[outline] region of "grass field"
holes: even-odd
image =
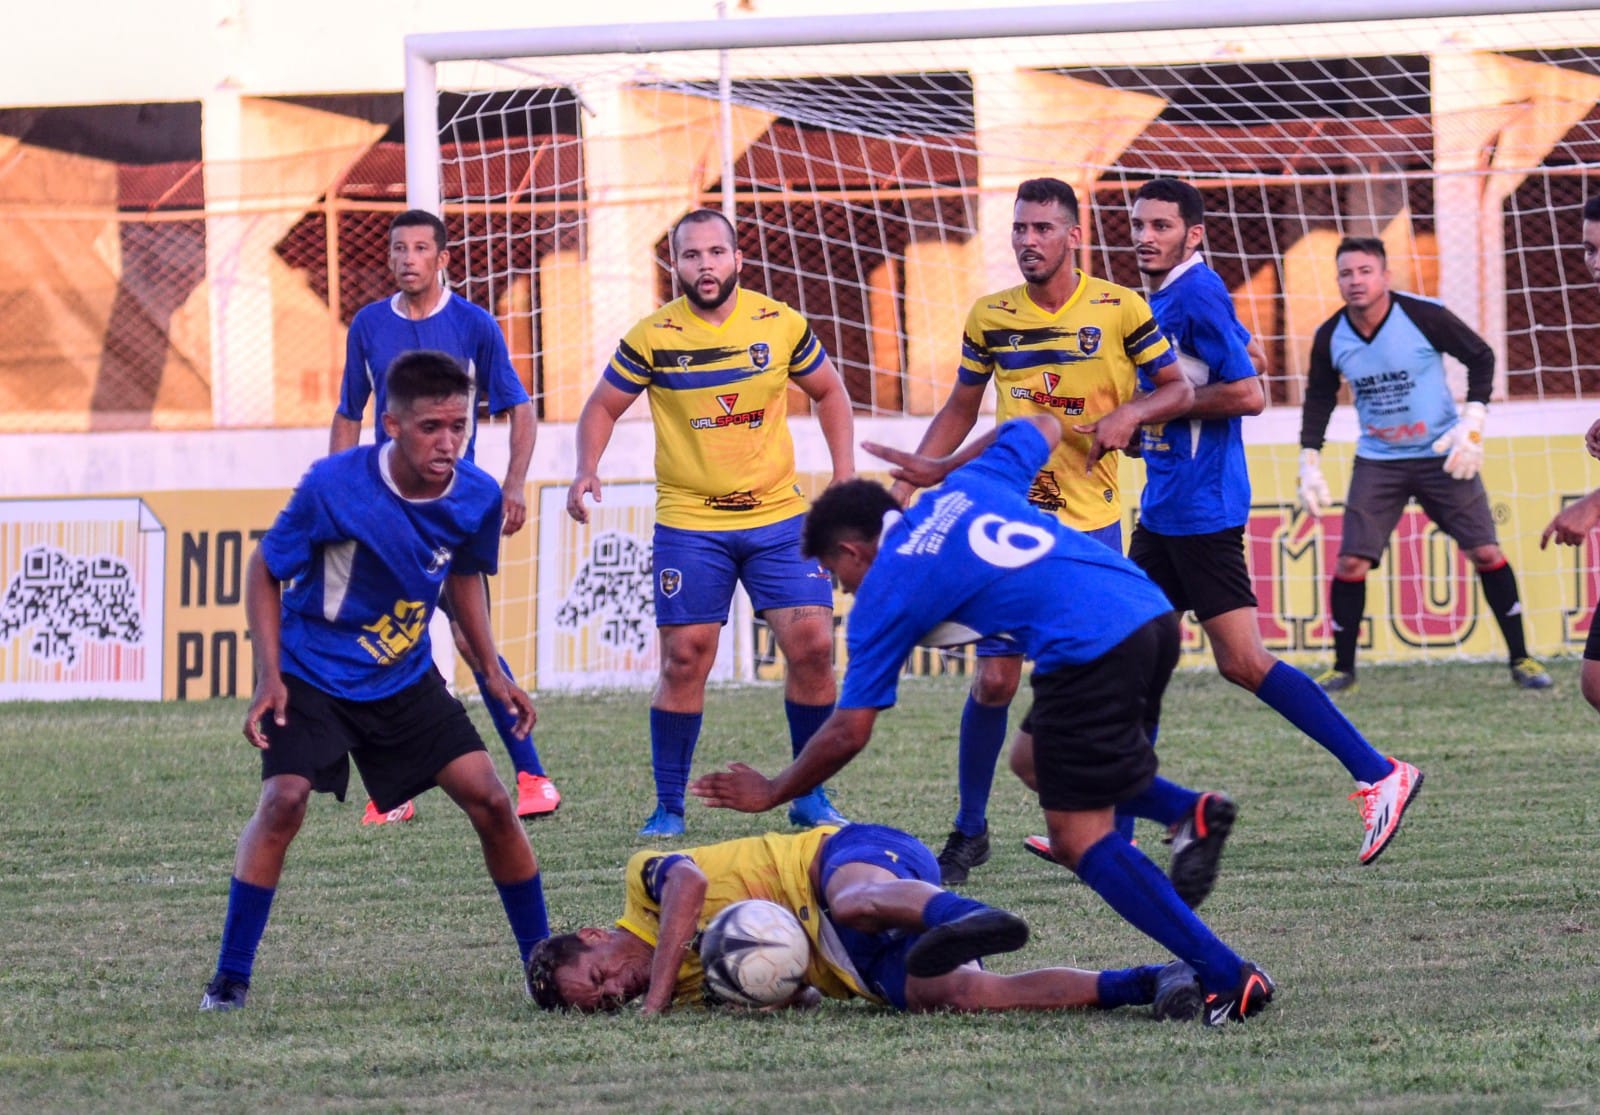
[[[0,734],[0,1111],[340,1110],[1049,1111],[1261,1110],[1484,1111],[1600,1110],[1599,721],[1578,696],[1575,661],[1557,662],[1554,693],[1517,692],[1498,664],[1368,670],[1345,708],[1376,742],[1424,768],[1427,785],[1398,839],[1375,867],[1358,867],[1359,819],[1342,769],[1268,710],[1206,671],[1176,679],[1162,738],[1165,774],[1232,793],[1242,812],[1205,916],[1224,938],[1273,972],[1280,995],[1259,1019],[1222,1030],[1152,1022],[1144,1010],[1037,1015],[904,1017],[857,1002],[786,1017],[683,1012],[660,1019],[544,1016],[522,997],[513,943],[465,822],[439,793],[425,795],[410,826],[362,829],[359,800],[316,799],[294,850],[261,951],[248,1011],[217,1017],[194,1009],[215,959],[234,840],[254,803],[259,767],[238,731],[243,704],[6,706]],[[567,799],[555,817],[530,824],[556,929],[608,921],[620,908],[620,870],[651,801],[642,696],[545,696],[538,742]],[[1038,815],[1020,787],[1002,771],[991,814],[995,859],[974,873],[968,892],[1023,913],[1036,930],[1028,948],[994,966],[1117,966],[1165,959],[1082,886],[1020,850]],[[901,825],[938,847],[953,812],[955,732],[963,690],[948,680],[907,682],[872,746],[835,782],[835,798],[850,816]],[[764,688],[713,692],[696,769],[744,757],[770,772],[787,750],[778,691]],[[690,806],[691,838],[699,843],[782,826],[781,814],[752,818]],[[1153,829],[1140,834],[1159,862],[1166,860]]]

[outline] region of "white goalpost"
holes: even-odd
[[[804,312],[846,378],[861,428],[880,440],[914,444],[952,383],[963,317],[974,298],[1017,282],[1008,236],[1015,185],[1042,174],[1071,181],[1083,204],[1083,269],[1138,288],[1126,220],[1132,192],[1149,176],[1184,177],[1207,198],[1207,258],[1230,285],[1241,318],[1268,350],[1270,410],[1246,423],[1256,507],[1247,534],[1267,645],[1302,665],[1325,660],[1331,640],[1325,595],[1340,522],[1300,514],[1293,498],[1301,390],[1313,330],[1339,306],[1331,255],[1342,234],[1383,237],[1397,287],[1440,299],[1491,342],[1498,357],[1486,479],[1504,547],[1520,578],[1530,644],[1536,654],[1576,653],[1600,592],[1600,575],[1572,555],[1540,554],[1536,533],[1563,500],[1592,486],[1580,436],[1600,410],[1600,297],[1577,259],[1578,213],[1600,167],[1600,7],[1568,0],[1347,0],[1333,7],[1244,0],[1202,13],[1188,0],[1140,0],[1120,4],[794,18],[759,18],[418,35],[406,39],[407,202],[446,216],[457,290],[499,316],[519,371],[536,392],[546,441],[565,447],[580,406],[623,331],[675,292],[663,239],[691,208],[721,208],[739,225],[745,282]],[[518,674],[542,684],[648,683],[654,675],[648,567],[651,428],[642,404],[621,425],[601,471],[629,495],[590,531],[566,521],[558,497],[570,476],[536,477],[538,522],[511,542],[495,600],[502,645]],[[1413,508],[1369,589],[1362,661],[1500,656],[1500,637],[1463,555]],[[724,677],[774,677],[764,634],[741,616]],[[1341,406],[1324,453],[1337,496],[1347,478],[1355,419]],[[808,418],[794,420],[803,484],[826,483],[827,454]],[[1141,466],[1123,462],[1124,502],[1136,505]],[[1187,651],[1204,653],[1198,627],[1187,626]],[[961,668],[934,656],[926,669]]]

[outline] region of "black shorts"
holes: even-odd
[[[1128,556],[1158,585],[1178,612],[1192,611],[1201,623],[1220,615],[1257,605],[1245,559],[1243,526],[1203,534],[1179,536],[1159,534],[1139,525],[1134,528]]]
[[[317,792],[333,793],[343,802],[349,781],[349,759],[353,758],[370,797],[380,811],[389,811],[433,786],[438,772],[461,755],[487,750],[461,703],[450,694],[436,668],[430,667],[419,681],[391,697],[370,701],[356,701],[335,696],[294,675],[283,675],[290,695],[285,726],[278,726],[269,715],[263,718],[263,730],[270,745],[262,754],[262,778],[291,774],[307,778]]]
[[[1032,675],[1033,703],[1023,721],[1022,730],[1031,734],[1040,805],[1047,811],[1088,811],[1112,806],[1142,793],[1153,781],[1159,765],[1151,739],[1159,719],[1162,696],[1179,658],[1179,623],[1177,613],[1169,612],[1149,621],[1095,661]]]
[[[1356,457],[1345,505],[1340,552],[1378,563],[1409,499],[1415,498],[1426,515],[1465,551],[1498,543],[1495,527],[1482,479],[1456,480],[1443,471],[1443,458],[1378,460]]]
[[[1600,661],[1600,613],[1591,618],[1591,623],[1585,645],[1583,656],[1584,660]]]

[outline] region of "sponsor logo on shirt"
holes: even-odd
[[[1101,293],[1094,298],[1090,299],[1088,305],[1120,305],[1120,298],[1114,296],[1109,293]]]
[[[1045,390],[1041,392],[1024,386],[1014,386],[1009,389],[1012,398],[1031,402],[1039,406],[1062,410],[1067,415],[1083,415],[1085,406],[1085,397],[1073,396],[1060,396],[1055,393],[1062,384],[1062,377],[1059,373],[1046,371],[1042,373]]]
[[[779,317],[779,311],[771,308],[766,308],[751,316],[751,320],[758,321]]]
[[[683,331],[683,327],[674,323],[670,317],[658,322],[654,323],[654,328],[661,329],[668,329],[681,332]]]
[[[765,413],[764,408],[741,412],[737,410],[738,393],[728,393],[713,396],[723,413],[707,417],[703,416],[691,419],[690,428],[696,430],[706,430],[745,425],[755,430],[763,425]]]
[[[985,304],[987,309],[998,310],[1015,315],[1019,312],[1018,308],[1005,299],[1000,299],[998,302]]]
[[[761,500],[757,498],[751,490],[743,490],[730,492],[720,496],[707,497],[704,502],[705,506],[713,510],[726,511],[746,511],[761,507]]]

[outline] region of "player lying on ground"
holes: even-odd
[[[535,949],[528,963],[528,991],[545,1009],[614,1010],[643,995],[644,1014],[702,1001],[703,968],[693,945],[695,935],[726,906],[753,897],[774,901],[796,914],[811,941],[812,954],[802,1001],[858,996],[905,1011],[1039,1010],[1151,1004],[1158,1019],[1189,1019],[1201,1009],[1201,990],[1192,969],[1181,963],[1097,972],[1057,967],[1004,975],[984,971],[976,959],[1022,947],[1028,927],[1016,916],[939,888],[939,865],[930,850],[912,835],[884,826],[855,823],[841,829],[828,825],[795,835],[769,834],[674,852],[647,850],[636,853],[626,866],[624,912],[614,928],[589,927],[549,938]]]
[[[404,353],[389,367],[385,425],[390,441],[335,455],[313,464],[249,561],[245,607],[259,668],[243,734],[261,752],[262,788],[256,811],[240,836],[216,972],[201,1001],[201,1010],[232,1010],[245,1006],[255,958],[289,846],[301,827],[312,790],[345,796],[352,758],[376,807],[388,811],[437,784],[468,814],[523,957],[549,932],[538,868],[531,846],[476,729],[433,665],[428,625],[443,586],[480,661],[497,661],[482,578],[495,571],[501,526],[500,486],[459,453],[468,428],[472,381],[451,356],[437,352]],[[536,717],[531,699],[500,671],[488,672],[484,697],[509,709],[518,735],[526,736]]]
[[[1012,745],[1012,769],[1039,795],[1054,857],[1074,871],[1123,918],[1195,968],[1207,993],[1206,1022],[1242,1019],[1260,1010],[1274,993],[1266,974],[1231,950],[1190,910],[1210,891],[1223,842],[1218,834],[1205,835],[1188,846],[1170,881],[1113,826],[1118,804],[1137,814],[1182,789],[1157,776],[1158,759],[1148,736],[1179,653],[1177,616],[1156,585],[1126,558],[1034,509],[1027,500],[1028,485],[1061,437],[1059,421],[1042,417],[1011,420],[952,457],[930,458],[868,443],[867,450],[895,464],[892,475],[921,487],[944,482],[902,513],[890,493],[872,481],[851,481],[825,491],[806,518],[804,545],[856,600],[848,624],[848,664],[837,709],[790,766],[770,780],[745,764],[697,779],[691,789],[709,805],[759,813],[804,793],[842,768],[869,742],[878,711],[894,705],[903,661],[919,642],[962,642],[1006,632],[1037,665],[1031,679],[1034,701]],[[1173,885],[1186,876],[1194,885],[1183,895]]]

